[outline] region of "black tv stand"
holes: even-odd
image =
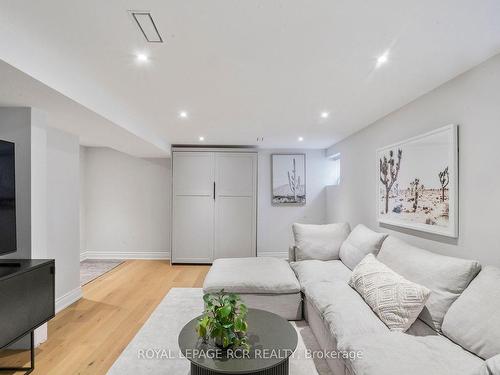
[[[11,372],[12,371],[18,372],[19,371],[25,371],[25,375],[31,374],[34,371],[35,367],[35,354],[34,335],[34,330],[30,332],[30,366],[28,367],[4,367],[0,368],[0,372],[7,371]]]
[[[0,262],[0,267],[21,267],[22,264],[19,262]]]
[[[47,322],[55,316],[55,260],[21,260],[17,259],[12,261],[6,260],[0,261],[0,294],[2,298],[0,305],[0,349],[6,348],[30,333],[30,356],[31,362],[29,367],[16,368],[0,366],[0,372],[7,371],[25,371],[25,375],[34,371],[35,361],[34,330]]]

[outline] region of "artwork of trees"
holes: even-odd
[[[458,126],[450,125],[377,149],[376,169],[377,187],[377,216],[380,223],[433,233],[456,238],[458,231],[458,133]]]
[[[420,184],[420,180],[419,178],[415,178],[410,184],[410,192],[413,197],[413,212],[417,212],[419,197],[421,197],[425,190],[424,184]]]
[[[381,183],[385,186],[385,213],[388,213],[389,207],[389,195],[392,188],[394,184],[397,180],[401,164],[402,154],[402,150],[398,148],[397,162],[394,158],[394,154],[393,150],[389,150],[389,159],[384,155],[380,160],[380,179]]]
[[[448,185],[450,180],[449,178],[449,174],[448,167],[446,167],[443,171],[438,174],[441,185],[442,196],[441,199],[443,203],[445,200],[445,191]]]
[[[297,159],[293,158],[293,167],[292,171],[288,171],[287,173],[288,177],[289,187],[292,192],[294,197],[294,201],[297,201],[297,194],[300,188],[300,176],[297,175],[296,166],[296,160]]]

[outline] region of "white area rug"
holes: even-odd
[[[92,260],[88,259],[80,262],[80,285],[82,286],[103,275],[116,267],[125,261],[119,260]]]
[[[186,375],[190,373],[188,360],[178,357],[178,335],[183,326],[192,319],[201,314],[203,309],[202,290],[198,288],[174,288],[170,291],[110,369],[107,375],[142,375],[153,374]],[[306,349],[311,351],[320,350],[317,342],[306,322],[294,322],[293,324],[298,333],[298,344],[296,352],[290,360],[290,375],[331,375],[326,361],[320,359],[313,360],[306,357]],[[161,354],[153,359],[146,359],[144,353],[151,353],[155,350]],[[169,353],[167,359],[164,353]]]

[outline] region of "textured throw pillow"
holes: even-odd
[[[346,223],[339,223],[323,225],[302,224],[294,223],[292,227],[295,241],[295,246],[297,247],[295,256],[297,261],[304,260],[334,260],[339,259],[339,253],[340,247],[350,233],[350,225]]]
[[[361,224],[360,224],[355,227],[341,247],[339,256],[342,261],[351,271],[366,255],[371,254],[377,255],[387,235],[386,233],[379,233],[372,230]]]
[[[430,290],[425,287],[409,281],[393,271],[382,263],[377,260],[373,254],[369,254],[356,266],[352,273],[349,285],[355,289],[372,309],[387,326],[390,330],[404,332],[415,322],[423,308],[430,294]]]

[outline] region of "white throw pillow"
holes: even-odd
[[[371,254],[377,255],[382,245],[388,234],[384,233],[379,233],[372,230],[361,224],[360,224],[355,227],[346,240],[341,246],[339,255],[341,260],[351,271],[366,255]]]
[[[377,260],[373,254],[369,254],[356,266],[352,273],[349,285],[355,289],[372,309],[387,326],[390,330],[404,332],[415,322],[423,308],[430,294],[430,290],[425,287],[407,280]]]
[[[350,230],[349,224],[345,223],[339,223],[322,225],[302,224],[294,223],[292,227],[295,241],[295,246],[297,246],[296,257],[296,261],[313,259],[320,260],[334,260],[339,259],[339,253],[341,245],[345,240],[349,234]]]

